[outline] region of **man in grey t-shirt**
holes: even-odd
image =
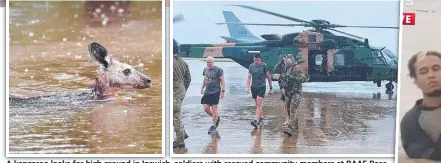
[[[212,117],[213,124],[210,128],[208,132],[209,133],[215,132],[218,126],[220,121],[220,117],[218,115],[218,107],[219,99],[224,97],[225,87],[225,83],[222,69],[214,65],[214,58],[210,56],[206,58],[207,67],[203,71],[204,78],[202,83],[201,92],[203,96],[200,103],[204,105],[204,110],[208,115]],[[205,86],[205,91],[203,90]]]
[[[401,133],[401,139],[403,147],[407,155],[411,158],[422,159],[441,160],[441,120],[440,122],[441,110],[441,53],[434,51],[422,51],[412,56],[408,63],[409,75],[424,95],[422,99],[417,100],[414,106],[410,110],[406,112],[400,123]],[[402,94],[406,93],[405,90],[400,90]]]
[[[265,78],[268,82],[270,87],[270,92],[268,93],[272,93],[272,84],[270,75],[267,64],[261,62],[261,57],[259,53],[256,54],[254,54],[254,63],[249,66],[249,70],[246,89],[247,93],[251,92],[250,91],[250,82],[251,84],[251,88],[252,96],[256,103],[256,119],[251,122],[251,126],[252,125],[256,128],[263,123],[262,120],[262,104],[266,91],[266,83]]]

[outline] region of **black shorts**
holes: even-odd
[[[256,99],[257,97],[258,96],[264,98],[266,91],[266,87],[251,87],[251,91],[253,99]]]
[[[220,97],[220,92],[213,94],[204,94],[201,100],[201,104],[207,104],[211,106],[214,105],[218,105]]]

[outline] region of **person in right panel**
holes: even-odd
[[[441,53],[436,51],[423,51],[412,56],[408,63],[409,75],[424,95],[422,99],[418,99],[412,109],[405,113],[400,125],[401,131],[401,140],[404,149],[409,158],[420,159],[441,160],[441,82]]]

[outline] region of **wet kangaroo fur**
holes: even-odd
[[[81,99],[85,97],[73,97],[76,96],[87,96],[87,99],[94,100],[102,100],[110,98],[114,96],[117,91],[121,88],[130,87],[138,89],[143,89],[150,88],[152,83],[150,78],[142,73],[136,70],[131,66],[127,64],[118,61],[112,58],[109,52],[103,46],[96,42],[93,42],[88,45],[88,52],[91,60],[98,64],[98,73],[96,77],[93,85],[91,91],[87,92],[83,92],[75,95],[69,93],[66,98],[72,100],[76,98]],[[40,96],[38,97],[25,98],[13,97],[9,97],[10,103],[27,101],[33,99],[38,99],[50,96]],[[60,101],[62,97],[57,96],[56,98],[60,98]],[[62,96],[65,97],[66,95]]]

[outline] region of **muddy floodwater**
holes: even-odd
[[[112,153],[123,154],[160,154],[162,150],[162,33],[161,2],[97,2],[10,2],[9,95],[20,98],[50,95],[50,97],[31,102],[26,101],[10,104],[9,109],[9,153],[14,154],[108,154]],[[146,89],[120,89],[115,98],[105,101],[90,101],[81,96],[80,92],[89,91],[97,74],[98,65],[90,60],[88,52],[88,44],[95,41],[106,47],[114,59],[128,64],[151,78],[153,87]]]
[[[263,105],[264,124],[262,129],[256,130],[250,123],[255,117],[255,105],[250,93],[246,94],[245,88],[248,70],[233,62],[214,62],[225,71],[226,89],[225,98],[219,101],[219,114],[221,119],[217,133],[208,135],[208,130],[211,125],[211,118],[204,112],[200,101],[202,96],[199,91],[202,83],[202,70],[206,65],[205,61],[198,59],[185,59],[191,68],[192,82],[182,106],[182,116],[186,131],[190,137],[185,142],[186,148],[174,150],[175,153],[196,154],[320,154],[394,154],[395,138],[396,94],[385,94],[385,81],[382,87],[377,87],[373,82],[354,82],[308,83],[304,84],[304,91],[299,109],[300,129],[293,137],[285,136],[282,131],[283,115],[280,98],[280,90],[277,82],[273,83],[275,93],[271,95],[266,95]]]

